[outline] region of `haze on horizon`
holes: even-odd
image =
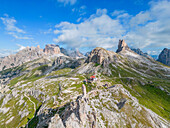
[[[59,47],[70,48],[76,48],[84,53],[89,51],[96,47],[102,47],[114,51],[117,49],[118,39],[124,39],[129,46],[135,48],[139,48],[143,51],[148,53],[151,55],[158,55],[163,48],[170,48],[170,40],[169,36],[170,32],[170,0],[128,0],[130,1],[122,0],[118,1],[114,0],[108,0],[104,1],[100,0],[47,0],[32,0],[28,1],[16,0],[0,0],[0,57],[14,53],[22,49],[27,46],[35,46],[40,45],[41,48],[44,48],[46,44],[56,44],[61,46]]]

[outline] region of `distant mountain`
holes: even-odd
[[[170,66],[170,49],[164,48],[162,52],[160,53],[157,61],[158,61],[166,65]]]
[[[131,50],[142,56],[146,57],[150,57],[149,56],[147,53],[143,53],[139,48],[135,49],[136,48],[131,48]]]
[[[40,46],[34,47],[27,47],[24,49],[20,51],[15,54],[10,55],[5,57],[1,57],[0,60],[0,71],[3,70],[10,68],[15,67],[24,63],[30,61],[46,56],[49,56],[64,55],[75,58],[84,57],[84,55],[83,54],[78,51],[80,50],[67,50],[63,48],[61,48],[57,45],[53,44],[47,44],[44,49],[40,49]]]
[[[82,57],[86,57],[78,50],[71,50],[69,49],[67,50],[63,48],[60,48],[61,53],[62,53],[70,57],[77,58]]]
[[[0,71],[3,70],[10,68],[15,67],[29,61],[31,61],[38,58],[43,57],[45,54],[42,49],[41,49],[38,47],[26,47],[26,48],[22,50],[15,54],[11,55],[1,58],[0,59]]]

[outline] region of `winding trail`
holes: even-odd
[[[30,102],[32,102],[34,106],[34,110],[36,113],[36,104],[29,98],[31,97],[28,97],[25,93],[24,96],[28,98]],[[28,125],[29,123],[34,117],[28,121],[26,125],[26,128],[28,128]],[[35,115],[34,114],[34,116],[35,116]]]

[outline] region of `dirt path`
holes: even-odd
[[[34,106],[34,111],[36,111],[36,104],[29,98],[31,97],[28,97],[25,93],[24,96],[28,98],[30,102],[32,102]],[[29,123],[34,117],[28,121],[26,125],[26,128],[28,128],[28,125]]]

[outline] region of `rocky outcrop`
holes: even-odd
[[[124,40],[119,40],[118,48],[116,52],[116,53],[127,50],[131,50],[130,49],[127,44],[126,44]]]
[[[48,125],[48,128],[82,128],[84,127],[95,128],[96,124],[96,116],[94,112],[91,112],[91,110],[89,106],[88,105],[88,99],[81,97],[83,96],[78,96],[78,97],[75,102],[72,102],[65,105],[61,107],[57,108],[54,110],[46,110],[44,113],[42,109],[39,114],[38,112],[39,122],[37,126],[38,127],[47,127]]]
[[[158,61],[166,65],[170,66],[170,49],[164,48],[162,52],[160,54],[157,61]]]
[[[118,84],[113,87],[106,90],[94,90],[87,94],[87,97],[82,96],[78,96],[76,100],[66,104],[63,106],[53,109],[46,109],[42,107],[39,111],[37,115],[39,121],[37,125],[37,127],[60,128],[100,128],[109,126],[112,127],[116,126],[123,127],[137,127],[141,128],[146,127],[153,127],[158,128],[156,127],[164,128],[162,127],[168,128],[169,125],[168,122],[150,110],[139,104],[138,100],[134,97],[125,89],[124,89],[122,85]],[[125,98],[120,99],[120,97],[127,97]]]
[[[3,70],[10,68],[15,67],[29,61],[32,61],[33,60],[44,56],[44,52],[38,47],[26,47],[26,48],[13,55],[10,55],[0,59],[0,71]]]
[[[59,56],[61,57],[57,57],[55,61],[54,60],[53,65],[56,65],[54,66],[59,68],[57,69],[67,68],[65,67],[69,68],[72,68],[73,69],[83,64],[85,60],[81,60],[81,57],[80,59],[76,59],[65,56]]]
[[[102,48],[94,48],[96,49],[92,50],[86,61],[87,63],[92,62],[99,64],[101,64],[105,67],[109,64],[116,61],[117,60],[117,56],[116,53],[109,51],[106,50]]]
[[[54,44],[48,44],[46,45],[44,50],[45,54],[54,55],[52,54],[57,54],[61,53],[60,50],[59,46]]]

